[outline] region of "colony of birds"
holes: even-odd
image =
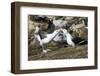
[[[39,50],[41,48],[40,52],[44,54],[45,53],[46,53],[51,50],[53,49],[48,49],[48,45],[53,46],[53,45],[57,45],[58,48],[60,44],[60,48],[61,46],[68,47],[68,45],[74,47],[77,45],[82,45],[87,44],[88,29],[87,26],[88,28],[88,18],[86,17],[80,17],[64,16],[53,16],[37,15],[29,15],[28,22],[29,22],[28,25],[28,43],[29,47],[28,49],[29,51],[34,50],[34,46],[35,48],[35,49]]]

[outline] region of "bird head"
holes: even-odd
[[[41,26],[36,26],[35,29],[34,33],[36,34],[39,33],[40,27]]]

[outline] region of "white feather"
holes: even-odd
[[[59,32],[60,31],[55,30],[53,33],[49,34],[47,34],[47,37],[43,39],[42,40],[43,43],[45,44],[50,42]]]
[[[63,33],[65,34],[67,43],[72,46],[74,47],[75,45],[73,41],[72,40],[73,37],[71,35],[66,29],[62,29]]]

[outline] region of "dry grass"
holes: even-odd
[[[49,51],[46,55],[42,55],[41,53],[41,49],[40,51],[41,47],[40,49],[39,47],[37,51],[36,48],[34,50],[30,51],[28,60],[48,60],[61,59],[74,59],[87,58],[88,56],[87,48],[87,44],[85,45],[78,45],[75,47],[69,47],[71,46],[64,47],[60,48],[62,47],[53,46],[55,47],[51,46],[49,46],[47,47],[51,49],[51,51]]]

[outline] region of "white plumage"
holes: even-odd
[[[43,53],[48,53],[46,52],[50,49],[44,49],[44,48],[43,44],[47,44],[48,43],[52,40],[53,40],[53,38],[61,31],[59,30],[55,30],[53,33],[49,34],[46,35],[46,38],[41,39],[39,33],[38,35],[39,29],[39,27],[36,27],[36,29],[34,33],[37,33],[34,35],[35,37],[39,42],[42,47],[43,51]]]
[[[37,26],[34,33],[37,33],[35,34],[35,38],[37,38],[37,39],[40,43],[41,47],[42,45],[43,53],[47,53],[48,49],[47,51],[47,47],[45,50],[43,46],[45,45],[43,44],[47,44],[53,40],[54,41],[60,41],[65,40],[68,44],[69,45],[73,46],[74,48],[75,45],[73,41],[72,42],[72,38],[71,34],[67,31],[68,30],[63,27],[66,27],[67,23],[67,21],[61,19],[55,20],[54,18],[53,23],[55,27],[55,28],[59,28],[57,29],[55,29],[53,33],[47,34],[46,33],[46,37],[42,39],[41,38],[39,34],[39,32],[40,28],[38,27]],[[59,36],[59,34],[62,34],[63,37]]]
[[[70,33],[67,33],[69,32],[65,29],[61,29],[63,28],[56,30],[52,33],[50,34],[46,34],[46,37],[42,39],[41,39],[39,34],[35,34],[35,38],[37,38],[37,40],[41,43],[39,44],[43,47],[43,44],[46,44],[53,40],[56,41],[58,40],[56,40],[57,38],[56,37],[61,31],[65,37],[64,37],[67,43],[72,46],[74,47],[75,45],[73,41],[72,40],[72,35],[71,37]],[[38,33],[39,31],[39,27],[36,27],[35,33]],[[43,53],[47,53],[48,49],[45,49],[43,48]]]
[[[66,29],[62,29],[63,32],[66,37],[66,40],[68,44],[74,47],[75,45],[73,41],[72,42],[73,37],[71,35]]]
[[[37,38],[40,43],[40,45],[46,44],[50,42],[60,31],[59,30],[55,30],[54,32],[50,34],[46,34],[46,38],[41,39],[39,34],[35,34],[36,39]],[[39,29],[39,27],[36,27],[35,33],[38,33]]]
[[[62,32],[63,40],[61,36],[57,35],[54,39],[54,41],[60,41],[64,40],[70,45],[74,47],[75,45],[73,41],[72,42],[72,38],[71,34],[67,31],[68,30],[61,27],[66,27],[67,23],[67,21],[60,19],[56,19],[58,20],[54,19],[53,21],[53,25],[54,23],[55,27],[59,27],[63,33]]]

